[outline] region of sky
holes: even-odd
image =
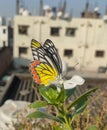
[[[67,12],[70,12],[72,9],[72,15],[75,17],[79,17],[81,12],[83,11],[85,7],[85,3],[88,1],[89,1],[90,5],[90,9],[93,9],[95,5],[98,5],[100,13],[103,15],[105,12],[105,8],[107,4],[107,0],[70,0],[66,0],[67,4]],[[0,0],[0,16],[9,17],[14,17],[16,12],[16,0]],[[20,5],[24,5],[26,8],[30,10],[30,12],[37,15],[38,13],[39,8],[39,4],[40,0],[20,0]],[[65,0],[43,0],[44,5],[50,5],[51,7],[54,6],[58,7],[58,6],[61,1],[63,2]]]

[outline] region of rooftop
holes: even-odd
[[[27,74],[16,73],[11,76],[12,77],[6,78],[8,79],[6,84],[2,84],[2,90],[0,85],[0,105],[2,105],[0,108],[0,115],[1,121],[0,123],[2,123],[1,125],[1,129],[2,127],[8,130],[9,130],[10,126],[12,130],[13,126],[9,121],[13,121],[10,119],[14,119],[13,116],[14,112],[15,114],[17,110],[22,110],[22,113],[24,108],[28,108],[27,107],[30,101],[31,102],[35,101],[38,97],[38,92],[33,89],[32,86],[33,81],[32,80],[31,75],[27,73]],[[98,88],[98,90],[90,96],[90,101],[92,102],[88,105],[88,109],[92,111],[91,112],[92,116],[97,114],[102,111],[102,109],[104,101],[106,101],[107,103],[107,93],[106,95],[107,89],[107,80],[106,75],[104,78],[104,74],[100,74],[98,75],[100,76],[96,77],[97,74],[91,74],[91,76],[79,72],[85,79],[85,81],[84,85],[80,86],[77,86],[75,92],[68,101],[68,103],[76,98],[88,90],[92,88],[97,86]],[[69,71],[69,76],[75,75],[74,74],[74,72],[72,70],[70,73]],[[9,123],[10,123],[9,128],[5,125]],[[12,100],[9,100],[10,99]],[[107,111],[107,108],[106,109]],[[3,120],[4,119],[6,120]]]
[[[22,74],[16,73],[18,74],[13,74],[8,82],[4,88],[3,90],[0,86],[0,93],[1,97],[0,101],[0,105],[2,105],[5,101],[9,99],[16,100],[32,102],[36,100],[37,98],[38,100],[38,92],[33,89],[32,84],[33,82],[30,74]],[[99,74],[99,76],[94,74],[90,74],[90,77],[87,73],[87,76],[85,77],[86,74],[79,74],[85,78],[85,82],[83,86],[77,86],[76,89],[75,93],[72,95],[71,100],[73,100],[88,90],[95,87],[98,87],[98,90],[94,93],[95,94],[91,96],[91,99],[95,99],[95,97],[101,96],[101,98],[93,103],[93,104],[91,105],[96,106],[100,109],[97,110],[101,109],[102,103],[105,97],[105,92],[107,92],[107,80],[106,75],[104,78],[104,74]],[[73,71],[72,73],[71,71],[70,76],[74,75]],[[95,110],[94,114],[98,111],[96,110]]]

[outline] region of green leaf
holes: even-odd
[[[76,89],[76,87],[71,89],[66,89],[65,92],[65,100],[66,100],[73,94]]]
[[[95,126],[94,125],[90,126],[87,130],[97,130],[99,129]]]
[[[57,91],[57,89],[50,87],[46,87],[44,88],[40,88],[39,91],[43,98],[50,104],[59,104],[59,101],[57,99],[60,93]]]
[[[36,101],[32,103],[28,106],[31,108],[39,108],[44,107],[48,105],[48,103],[44,101]]]
[[[61,91],[58,96],[56,100],[58,101],[56,102],[63,103],[64,102],[65,94],[65,90],[63,86],[62,85]]]
[[[81,100],[81,102],[79,102],[76,106],[72,116],[72,120],[78,115],[83,112],[86,107],[88,103],[88,98],[87,97],[83,97]]]
[[[95,88],[93,89],[92,89],[88,91],[81,96],[77,98],[78,99],[73,102],[75,105],[75,109],[72,115],[72,120],[78,115],[83,112],[86,107],[88,104],[88,97],[90,93],[95,91],[97,89]]]
[[[99,88],[95,87],[97,88],[94,88],[86,92],[77,98],[77,99],[67,106],[67,109],[70,110],[70,108],[78,104],[84,100],[85,98],[87,101],[88,96],[93,92],[94,92]]]
[[[59,118],[47,113],[39,111],[36,111],[28,115],[29,118],[45,118],[57,121],[57,122],[61,122],[61,120]]]

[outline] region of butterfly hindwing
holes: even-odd
[[[42,83],[41,82],[40,78],[36,71],[35,70],[35,66],[36,68],[38,64],[39,66],[40,62],[36,60],[37,61],[33,61],[30,65],[29,69],[33,77],[33,80],[38,84]]]
[[[49,85],[52,81],[56,80],[56,78],[58,75],[57,71],[46,63],[42,62],[40,62],[36,60],[37,61],[32,62],[30,65],[30,70],[32,74],[34,81],[38,84],[42,84]]]

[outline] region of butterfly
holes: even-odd
[[[30,70],[32,74],[34,81],[38,84],[48,85],[55,81],[61,76],[62,72],[62,62],[58,52],[55,46],[51,40],[47,39],[43,45],[37,41],[33,39],[32,38],[31,45],[32,53],[34,61],[30,64]]]
[[[84,79],[83,79],[79,76],[74,76],[69,80],[64,81],[63,78],[62,66],[62,62],[59,54],[53,42],[49,39],[46,40],[43,45],[34,39],[32,39],[31,44],[31,48],[34,61],[31,63],[29,68],[31,73],[33,77],[33,80],[38,84],[42,84],[46,86],[47,86],[53,83],[64,84],[64,88],[66,89],[70,89],[75,87],[77,85],[82,85],[84,83]],[[56,85],[59,86],[61,85]]]

